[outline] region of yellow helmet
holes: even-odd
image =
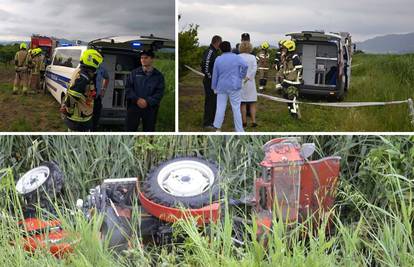
[[[42,53],[42,49],[40,48],[37,48],[33,49],[30,51],[32,56],[36,56]]]
[[[289,52],[294,52],[296,49],[296,43],[294,41],[290,40],[285,40],[287,41],[283,42],[282,46],[286,48]]]
[[[27,49],[27,44],[25,43],[21,43],[20,45],[20,49]]]
[[[97,69],[103,61],[103,57],[102,56],[97,50],[93,49],[87,49],[87,50],[83,52],[80,58],[81,64]]]
[[[264,49],[268,49],[270,46],[268,42],[264,42],[261,44],[261,48]]]
[[[283,39],[279,41],[278,44],[280,48],[283,47],[284,42],[289,41],[287,39]]]

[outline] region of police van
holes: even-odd
[[[296,42],[296,53],[300,56],[303,67],[303,84],[300,89],[301,94],[317,95],[321,95],[333,97],[339,100],[343,99],[350,86],[352,59],[351,38],[350,34],[326,33],[322,31],[304,31],[300,32],[285,34]]]
[[[57,47],[54,52],[52,57],[51,64],[46,67],[44,90],[49,91],[56,100],[61,104],[64,98],[73,74],[80,63],[80,56],[86,49],[91,48],[98,50],[104,58],[102,65],[107,71],[109,75],[109,83],[102,102],[103,107],[102,109],[100,123],[110,125],[120,125],[124,123],[126,112],[126,96],[125,87],[127,78],[132,70],[140,66],[139,53],[144,50],[153,49],[154,51],[165,50],[173,50],[175,46],[175,41],[168,39],[156,37],[152,36],[124,36],[103,38],[92,41],[84,46],[75,46]]]

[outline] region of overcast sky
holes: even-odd
[[[179,0],[178,11],[181,15],[180,30],[190,23],[200,24],[199,35],[201,44],[208,44],[213,34],[218,34],[231,41],[233,45],[240,40],[240,33],[249,31],[253,42],[257,45],[264,41],[269,41],[274,45],[287,32],[307,30],[346,31],[351,33],[356,41],[362,41],[380,35],[392,33],[403,33],[414,32],[414,0],[300,0],[234,0],[230,1],[220,0]]]
[[[158,37],[175,38],[175,5],[174,0],[71,0],[64,1],[58,0],[0,0],[0,40],[29,40],[32,33],[55,36],[61,38],[89,41],[101,37],[117,35],[147,35],[152,33]]]

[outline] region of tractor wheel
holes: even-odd
[[[31,200],[37,201],[38,199],[43,200],[47,200],[52,199],[62,191],[64,182],[64,177],[62,172],[58,166],[55,162],[44,162],[39,166],[30,170],[21,177],[18,181],[16,185],[16,189],[19,194],[23,195],[26,199]]]
[[[150,172],[143,186],[143,192],[148,199],[164,206],[179,208],[180,207],[197,209],[208,205],[220,199],[220,178],[218,175],[218,170],[216,164],[210,162],[204,159],[193,157],[182,157],[169,160],[161,164]]]
[[[108,206],[105,211],[103,220],[101,228],[101,238],[108,242],[108,247],[115,252],[119,253],[128,249],[129,247],[129,241],[132,237],[133,232],[129,221],[126,217],[118,216],[112,207]]]

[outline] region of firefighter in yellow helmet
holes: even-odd
[[[103,61],[102,55],[97,51],[93,49],[88,49],[82,53],[80,60],[80,67],[75,72],[69,84],[61,111],[63,113],[65,122],[71,132],[72,131],[86,132],[92,130],[93,122],[92,120],[94,100],[96,93],[94,85],[95,77],[97,69]]]
[[[279,41],[278,45],[278,49],[276,53],[274,64],[274,66],[276,70],[275,85],[276,83],[276,90],[278,90],[278,91],[283,89],[282,84],[281,86],[283,79],[283,74],[282,76],[280,72],[281,66],[282,53],[283,43],[288,40],[287,39],[283,39]]]
[[[29,55],[27,50],[27,46],[25,42],[20,44],[20,49],[15,55],[14,61],[15,65],[15,77],[13,89],[13,94],[18,94],[21,86],[23,94],[26,94],[28,90],[27,86],[28,72],[27,60]]]
[[[264,90],[267,84],[267,78],[268,72],[270,68],[270,57],[269,50],[270,46],[268,42],[265,42],[261,44],[261,49],[258,53],[256,57],[256,58],[258,62],[259,78],[259,90]]]
[[[279,74],[282,78],[282,89],[284,97],[290,100],[296,100],[299,96],[299,88],[302,84],[303,80],[302,79],[303,67],[299,56],[295,53],[296,49],[296,45],[295,41],[291,40],[287,40],[280,44],[282,45],[281,54],[281,58]],[[295,118],[300,119],[301,116],[298,105],[294,103],[289,103],[288,106],[290,114]]]
[[[41,89],[40,86],[40,74],[42,70],[43,68],[44,70],[44,58],[42,54],[42,49],[40,48],[36,48],[31,50],[28,57],[28,64],[27,64],[30,71],[30,77],[29,81],[30,89],[36,93],[39,93]]]

